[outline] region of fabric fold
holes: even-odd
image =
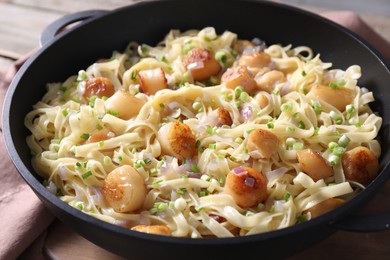
[[[0,228],[0,259],[15,259],[39,237],[46,229],[54,219],[54,216],[45,208],[43,204],[34,193],[30,187],[25,183],[13,165],[7,153],[4,140],[4,136],[1,133],[0,142]],[[0,107],[2,115],[3,104],[6,92],[13,77],[27,57],[17,61],[0,79]],[[2,133],[2,123],[0,127]]]

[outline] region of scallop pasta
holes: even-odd
[[[308,46],[274,45],[268,46],[258,38],[245,40],[229,30],[219,34],[211,26],[200,30],[179,31],[171,30],[157,46],[131,42],[123,52],[114,51],[111,58],[101,59],[60,83],[49,83],[45,95],[26,116],[25,125],[32,133],[26,140],[32,154],[32,165],[44,180],[44,185],[63,201],[85,213],[107,222],[141,232],[190,238],[243,236],[280,229],[308,221],[341,205],[363,190],[379,173],[380,145],[376,138],[382,122],[381,118],[370,109],[369,104],[374,101],[373,93],[357,84],[362,72],[358,65],[352,65],[345,70],[332,68],[332,64],[324,61]]]

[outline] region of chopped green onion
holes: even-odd
[[[247,147],[244,147],[244,153],[247,154],[249,153],[249,151]]]
[[[138,72],[139,71],[136,70],[132,71],[131,76],[131,80],[135,81],[137,78]]]
[[[244,87],[238,86],[237,86],[234,91],[235,97],[238,97],[236,98],[240,97],[241,93],[245,92],[243,88]]]
[[[60,144],[60,141],[62,140],[58,139],[52,139],[50,142],[53,144]]]
[[[235,103],[236,106],[239,110],[241,107],[241,101],[239,100],[238,99]]]
[[[176,192],[180,195],[184,195],[187,191],[188,190],[184,187],[182,188],[177,189],[177,191]]]
[[[83,210],[84,207],[84,203],[80,201],[77,201],[74,205],[74,207],[80,210]]]
[[[302,150],[304,148],[304,144],[300,142],[295,142],[297,143],[294,143],[292,147],[293,147],[294,150]]]
[[[200,169],[195,165],[191,165],[191,169],[190,167],[191,172],[198,173],[200,172]]]
[[[116,116],[119,116],[119,112],[111,110],[108,110],[107,113],[108,114],[118,117]]]
[[[220,62],[225,63],[227,61],[227,57],[225,52],[220,50],[221,51],[217,51],[215,55],[215,59],[218,61],[222,61]]]
[[[91,136],[87,133],[83,133],[80,137],[81,139],[86,140]]]
[[[304,128],[306,127],[303,121],[299,121],[298,126],[298,128],[302,129],[306,129]]]
[[[273,122],[269,122],[268,124],[267,122],[267,126],[269,129],[273,129],[274,127],[274,123]]]
[[[339,156],[339,157],[343,155],[346,149],[346,148],[339,146],[338,146],[334,148],[332,152],[334,155]]]
[[[265,205],[262,203],[260,203],[257,205],[257,209],[260,211],[264,210],[265,209]]]
[[[249,134],[256,129],[253,127],[248,129],[247,128],[246,133]]]
[[[288,201],[290,199],[291,195],[289,192],[286,192],[283,197],[283,200]]]
[[[159,104],[160,108],[164,108],[166,106],[162,103]]]
[[[277,95],[281,94],[280,93],[280,90],[278,89],[276,89],[272,91],[272,94]]]
[[[103,128],[104,127],[99,124],[97,124],[96,127],[97,130],[102,130]]]
[[[196,205],[198,206],[195,206],[195,210],[198,212],[199,212],[204,209],[204,207],[200,205]]]
[[[49,180],[48,179],[44,179],[42,183],[45,187],[49,186]]]
[[[202,103],[198,101],[195,101],[192,106],[193,109],[197,111],[199,111],[202,107]]]
[[[206,128],[206,132],[209,134],[215,134],[218,128],[217,127],[213,127],[213,128],[209,126]]]
[[[208,195],[209,193],[210,192],[206,189],[207,190],[201,190],[199,193],[199,197],[203,197]]]
[[[307,74],[305,70],[304,70],[303,69],[301,74],[304,78]]]
[[[246,92],[242,92],[239,97],[240,100],[244,102],[246,102],[248,100],[249,96],[250,95]]]
[[[345,135],[344,135],[340,137],[338,141],[338,143],[340,146],[346,148],[350,141],[351,141],[350,138]]]
[[[329,83],[329,87],[331,87],[333,89],[337,89],[345,85],[346,81],[345,83],[345,80],[340,80],[336,82],[331,82]]]
[[[154,180],[152,183],[152,185],[155,185],[160,183],[164,181],[161,179],[157,179],[159,180]]]
[[[287,126],[286,129],[287,132],[290,133],[294,133],[295,132],[295,128],[293,127]]]
[[[89,100],[89,106],[93,108],[95,104],[95,102],[98,97],[99,96],[93,95],[95,96],[91,96]]]
[[[166,57],[164,56],[162,56],[161,59],[161,61],[167,63],[168,61]]]
[[[334,149],[339,146],[338,143],[334,142],[330,142],[328,145],[328,148],[333,152]]]
[[[149,171],[149,175],[153,176],[157,174],[158,171],[157,170],[155,167],[151,168]]]
[[[222,186],[224,186],[226,181],[226,176],[222,176],[219,180],[219,184]]]
[[[290,137],[286,139],[286,146],[289,147],[293,146],[296,142],[296,139],[291,137]]]
[[[238,137],[233,141],[236,143],[241,144],[244,140],[242,138]]]
[[[215,150],[216,148],[216,144],[209,144],[209,149],[211,149]]]
[[[87,74],[85,70],[81,70],[78,72],[77,81],[82,81],[87,80]]]
[[[104,141],[99,141],[99,148],[103,148],[104,146]]]
[[[302,223],[308,221],[307,217],[303,215],[301,215],[297,217],[297,221],[298,223]]]
[[[103,161],[105,165],[107,165],[111,164],[112,161],[110,157],[108,156],[104,156],[104,157]]]
[[[152,209],[150,210],[152,214],[155,214],[159,212],[163,212],[167,210],[168,210],[169,206],[169,204],[165,202],[155,202]]]
[[[346,106],[346,112],[349,114],[351,114],[355,112],[356,110],[354,106],[355,105],[350,104]]]
[[[136,160],[134,164],[135,167],[138,168],[144,168],[146,165],[144,161],[145,160]]]
[[[67,117],[69,113],[69,111],[67,108],[62,110],[62,115],[65,117]]]
[[[328,159],[330,163],[334,166],[339,164],[340,160],[340,156],[339,156],[332,154],[328,157],[330,158]]]
[[[301,113],[297,112],[295,114],[294,112],[293,118],[296,119],[300,119],[300,114]]]
[[[190,50],[194,48],[194,45],[192,45],[192,41],[191,40],[184,43],[184,47],[183,50],[184,54],[187,54]]]
[[[85,179],[89,177],[93,174],[91,171],[87,171],[86,173],[82,174],[81,178],[82,176],[82,179]]]
[[[283,103],[281,106],[281,111],[286,112],[290,112],[292,109],[293,108],[292,103],[288,102],[287,103]]]
[[[205,174],[204,174],[199,178],[202,180],[206,181],[210,181],[211,177]]]
[[[314,101],[314,99],[311,103],[311,105],[316,114],[320,114],[322,112],[322,108],[321,105],[318,101]]]

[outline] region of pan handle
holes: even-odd
[[[87,10],[66,15],[53,22],[44,29],[41,35],[40,40],[40,44],[41,48],[43,46],[52,40],[60,33],[65,29],[65,27],[71,24],[76,22],[83,21],[103,15],[109,12],[110,11],[104,10]]]
[[[389,212],[385,212],[374,214],[367,215],[357,214],[352,214],[346,217],[339,221],[329,224],[334,228],[340,230],[358,232],[374,232],[390,230],[390,210]]]

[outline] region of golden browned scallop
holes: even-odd
[[[243,54],[240,58],[238,62],[239,65],[248,67],[249,68],[263,68],[267,66],[271,63],[271,57],[267,54],[263,52],[251,52],[247,54]]]
[[[215,115],[218,119],[217,124],[216,126],[220,127],[224,125],[231,126],[233,122],[230,115],[229,111],[227,109],[220,107],[214,111]]]
[[[233,49],[239,53],[240,54],[241,54],[247,49],[254,48],[255,46],[256,45],[252,42],[248,40],[237,40],[234,44]]]
[[[313,99],[319,99],[328,103],[338,109],[339,111],[344,112],[347,105],[352,103],[353,101],[354,96],[351,92],[351,90],[344,88],[333,88],[319,84],[318,84],[314,86],[313,86],[307,95],[309,97]]]
[[[271,132],[267,130],[261,129],[254,129],[248,136],[247,146],[250,156],[255,159],[264,158],[268,159],[277,152],[278,148],[278,139],[276,135]]]
[[[181,160],[188,157],[192,157],[196,152],[196,139],[189,126],[185,124],[178,121],[174,121],[166,124],[162,126],[159,130],[157,134],[157,138],[161,145],[162,153],[173,156]]]
[[[257,93],[254,97],[254,98],[257,102],[261,109],[262,107],[262,109],[269,105],[269,100],[267,96],[264,92],[261,92]]]
[[[234,89],[239,86],[241,86],[246,92],[250,93],[254,90],[255,90],[257,86],[252,74],[245,66],[236,66],[230,68],[222,75],[221,82],[224,83],[227,88]]]
[[[377,156],[373,152],[367,148],[362,146],[359,146],[348,151],[343,154],[342,161],[342,165],[346,179],[358,182],[362,184],[368,184],[373,181],[378,174],[379,170],[379,164]]]
[[[150,234],[166,235],[167,236],[171,235],[171,231],[168,226],[164,225],[138,225],[133,227],[132,226],[131,230],[142,232]]]
[[[271,93],[275,90],[275,86],[280,83],[286,82],[286,78],[283,72],[275,70],[270,70],[272,71],[267,72],[261,76],[256,79],[256,81],[258,89]]]
[[[115,94],[105,101],[105,106],[107,111],[111,111],[117,113],[119,118],[125,119],[126,120],[131,118],[137,115],[145,103],[146,102],[132,95],[128,92],[123,90],[118,90]]]
[[[147,192],[144,180],[137,170],[132,167],[128,165],[124,165],[109,173],[106,178],[103,182],[102,188],[102,192],[104,197],[110,206],[117,212],[131,212],[140,209],[143,205]]]
[[[87,80],[81,89],[82,95],[86,99],[91,97],[93,96],[97,96],[101,98],[104,97],[110,97],[115,93],[115,89],[112,82],[108,78],[102,77],[95,77],[97,78],[92,78]]]
[[[344,204],[345,202],[345,200],[337,198],[329,198],[304,211],[303,214],[311,213],[311,217],[314,218],[324,214]]]
[[[98,142],[110,139],[111,138],[115,137],[115,133],[109,129],[107,128],[102,128],[104,129],[97,130],[93,132],[90,136],[88,140],[89,143]]]
[[[334,175],[333,169],[327,162],[318,152],[314,151],[311,149],[303,149],[305,150],[301,150],[297,151],[297,158],[301,168],[301,170],[311,177],[314,181],[317,181]]]
[[[165,73],[162,68],[158,68],[154,69],[146,70],[139,71],[138,75],[139,79],[140,87],[141,91],[149,95],[154,95],[157,91],[168,88],[167,87],[167,80],[165,76]]]
[[[184,67],[190,72],[192,76],[195,81],[201,81],[206,80],[212,76],[218,74],[221,69],[221,65],[215,59],[211,52],[209,50],[202,48],[194,48],[188,52],[183,61]]]
[[[267,185],[268,181],[266,177],[262,174],[252,168],[248,167],[241,167],[241,166],[234,169],[228,173],[224,189],[224,193],[231,195],[237,205],[243,208],[248,208],[256,206],[267,198]]]

